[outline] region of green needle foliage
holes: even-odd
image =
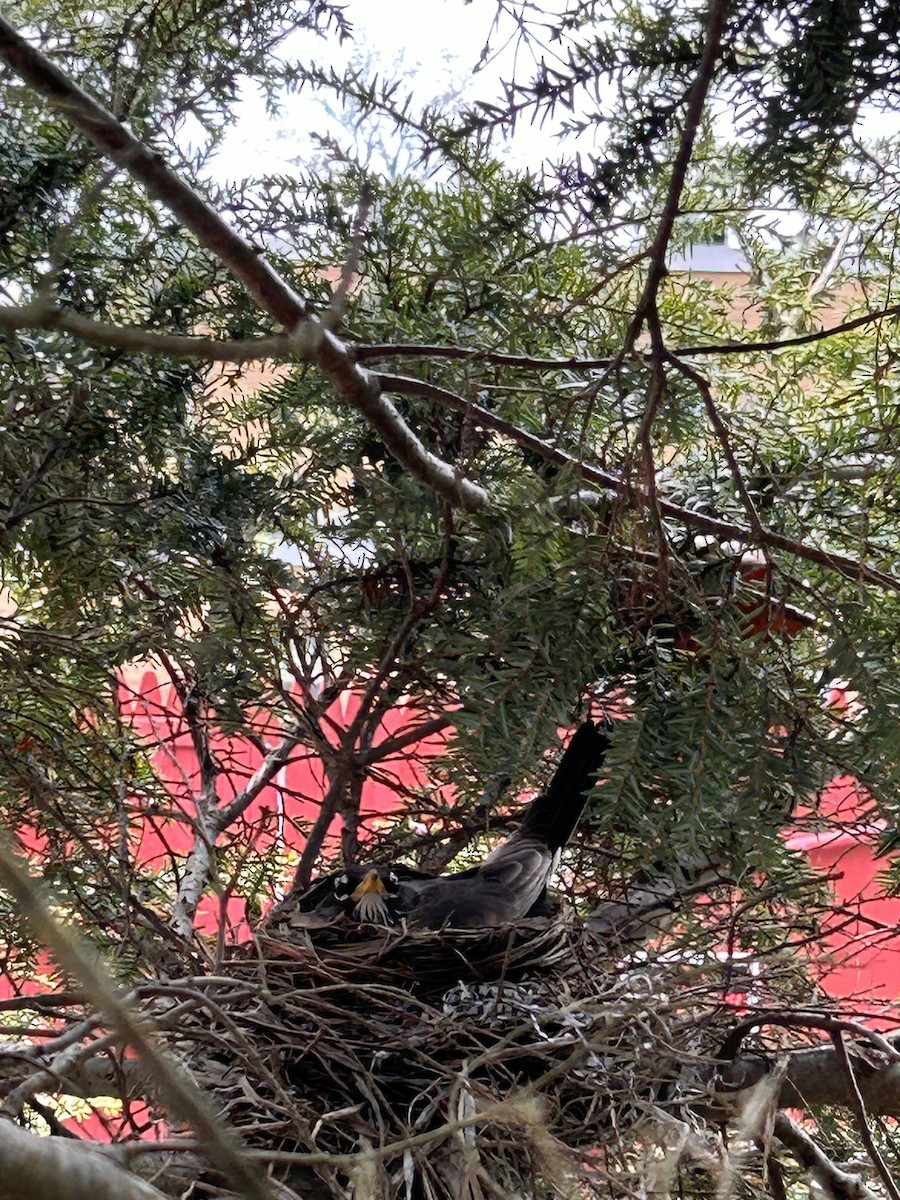
[[[294,877],[298,887],[340,858],[391,857],[430,869],[470,864],[518,819],[517,794],[547,781],[560,729],[600,711],[615,718],[610,753],[562,879],[581,913],[649,887],[676,916],[660,961],[699,972],[691,1000],[666,997],[674,1024],[697,1022],[696,1055],[714,1053],[735,992],[770,1010],[822,1002],[811,978],[832,896],[789,837],[823,825],[822,792],[837,775],[855,778],[862,798],[852,828],[885,851],[879,895],[896,889],[900,783],[897,256],[900,5],[822,0],[484,2],[487,44],[448,92],[431,97],[425,75],[395,78],[353,28],[358,6],[317,0],[112,0],[97,7],[18,0],[3,18],[173,169],[294,291],[313,318],[286,330],[245,283],[248,262],[187,225],[75,127],[73,102],[47,103],[53,87],[26,83],[2,33],[0,161],[0,825],[21,843],[55,913],[77,924],[124,979],[176,978],[220,964],[229,916],[258,916]],[[223,172],[216,156],[248,95],[262,94],[269,123],[298,146],[292,169]],[[10,980],[51,970],[16,904],[0,896],[0,939]],[[268,784],[293,759],[315,761],[318,781],[255,810],[258,763]],[[448,739],[416,789],[399,783],[394,756],[411,753],[419,733]],[[783,1200],[798,1188],[804,1135],[780,1132],[798,1167],[767,1161],[765,1186]],[[740,280],[692,268],[694,248],[726,242],[747,266]],[[852,1158],[857,1133],[831,1114],[818,1127],[840,1160]],[[721,960],[767,967],[754,981],[709,983]],[[813,1178],[835,1200],[870,1196],[819,1165]],[[608,1169],[627,1185],[640,1157],[625,1137]],[[160,700],[139,696],[147,666],[173,685]],[[434,463],[475,487],[458,507]],[[136,700],[160,705],[152,736],[133,719]],[[372,786],[393,788],[393,810],[372,817]],[[407,713],[389,753],[378,747],[396,711]],[[329,1119],[365,1109],[337,1090]],[[740,1134],[769,1153],[770,1124]],[[762,1194],[757,1160],[737,1189]],[[685,1173],[681,1189],[699,1197],[709,1179]],[[455,18],[450,4],[433,6],[435,29]],[[531,138],[529,170],[512,163]]]
[[[871,819],[898,826],[897,398],[894,296],[898,182],[893,141],[863,142],[858,119],[869,107],[894,113],[899,75],[895,4],[567,5],[564,17],[522,6],[520,69],[496,92],[486,82],[446,109],[415,102],[357,55],[349,75],[321,63],[352,32],[353,9],[317,3],[151,5],[137,2],[100,6],[12,4],[8,20],[170,163],[338,332],[366,369],[384,373],[399,416],[429,451],[489,493],[480,512],[454,510],[386,451],[381,434],[301,356],[283,348],[250,383],[211,349],[176,354],[152,343],[152,333],[236,341],[280,332],[222,261],[7,68],[0,138],[0,275],[7,311],[41,303],[60,315],[146,331],[144,348],[7,315],[0,347],[0,506],[4,588],[0,795],[6,827],[39,830],[60,900],[99,941],[127,942],[135,904],[169,921],[179,873],[139,863],[129,829],[170,804],[156,754],[122,717],[117,677],[128,664],[148,662],[171,674],[204,771],[196,796],[228,770],[208,747],[218,732],[267,750],[285,730],[341,780],[345,852],[356,847],[359,791],[383,714],[410,695],[427,721],[446,716],[457,734],[433,779],[455,785],[455,799],[399,794],[395,821],[378,832],[390,850],[432,862],[433,838],[407,820],[431,809],[452,856],[504,815],[480,802],[491,783],[539,784],[544,753],[594,700],[622,716],[579,859],[582,878],[614,885],[711,863],[742,887],[795,878],[798,864],[781,835],[836,773],[855,775],[871,796]],[[273,121],[295,88],[336,93],[348,116],[340,135],[307,139],[295,172],[213,183],[210,162],[244,92],[255,86],[267,96]],[[247,831],[232,823],[212,835],[250,904],[285,880],[283,858],[246,845]],[[737,296],[714,278],[664,271],[667,261],[726,232],[748,260],[747,286]],[[558,128],[558,153],[525,173],[504,165],[502,135],[531,124]],[[362,719],[341,744],[323,714],[347,690],[366,696]],[[825,688],[840,678],[853,700],[844,714],[825,707]],[[357,150],[366,138],[394,148],[391,171]],[[343,268],[346,310],[339,322],[327,308]],[[214,859],[205,883],[223,892]],[[699,95],[695,130],[685,117]]]

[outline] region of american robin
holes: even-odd
[[[361,866],[357,864],[317,882],[297,903],[310,918],[305,924],[325,924],[342,914],[361,922],[390,926],[404,919],[409,927],[430,929],[494,927],[542,912],[547,882],[557,867],[561,851],[574,830],[609,745],[608,731],[588,721],[581,725],[572,738],[547,789],[534,798],[519,829],[475,867],[452,875],[432,877],[398,864]]]
[[[270,912],[267,925],[286,918],[291,926],[305,928],[325,926],[342,916],[363,923],[395,925],[402,914],[397,904],[401,883],[411,879],[427,880],[433,877],[402,864],[376,865],[350,864],[344,870],[326,875],[316,880],[299,898],[289,896]]]

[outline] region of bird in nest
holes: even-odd
[[[353,865],[320,879],[299,897],[290,898],[291,925],[310,928],[328,925],[342,916],[358,923],[390,926],[404,922],[408,928],[438,930],[447,927],[466,929],[501,926],[525,917],[547,915],[549,909],[546,897],[547,884],[580,817],[609,746],[608,729],[586,721],[573,736],[548,787],[532,801],[519,828],[478,865],[458,873],[434,877],[400,864],[382,865]]]

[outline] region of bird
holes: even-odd
[[[349,864],[342,871],[330,873],[318,879],[297,898],[288,897],[272,910],[266,924],[271,925],[285,918],[291,926],[310,928],[328,925],[340,917],[346,917],[357,922],[388,926],[398,923],[402,915],[396,901],[399,895],[401,882],[412,879],[427,880],[434,877],[401,864],[392,863],[373,865]]]
[[[440,930],[444,928],[466,929],[495,927],[547,912],[546,889],[562,852],[580,817],[609,747],[608,726],[586,721],[575,732],[548,787],[533,799],[518,830],[474,867],[450,875],[432,876],[400,864],[353,864],[314,883],[297,901],[299,924],[309,927],[329,924],[342,915],[355,922],[390,927],[404,922],[408,929]]]

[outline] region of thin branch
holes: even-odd
[[[661,560],[666,551],[666,541],[657,491],[656,473],[651,435],[654,422],[666,399],[665,345],[658,307],[659,288],[667,273],[666,258],[676,219],[680,213],[681,201],[706,100],[712,83],[730,0],[710,0],[703,50],[696,75],[687,93],[687,108],[662,211],[649,252],[649,268],[642,292],[612,369],[617,371],[623,359],[632,353],[643,328],[647,325],[651,343],[649,359],[652,365],[652,375],[640,424],[634,444],[641,455],[647,507],[656,533]]]
[[[679,358],[707,356],[722,356],[775,351],[808,345],[850,332],[881,320],[900,316],[900,303],[877,310],[872,310],[859,316],[816,331],[787,338],[777,338],[764,341],[736,341],[679,348],[676,352]]]
[[[259,304],[285,327],[296,344],[296,350],[318,366],[342,400],[362,415],[379,435],[388,451],[414,476],[452,503],[473,511],[486,507],[489,499],[486,490],[460,477],[454,468],[430,452],[381,391],[377,378],[359,366],[346,346],[330,332],[304,302],[252,246],[223,220],[197,192],[165,165],[160,156],[141,143],[118,120],[67,77],[53,62],[23,39],[7,21],[0,16],[0,58],[113,161],[142,183],[152,197],[164,205],[242,282]]]
[[[849,1018],[834,1016],[815,1011],[798,1009],[785,1011],[777,1010],[773,1011],[761,1010],[735,1024],[721,1050],[722,1057],[729,1058],[736,1054],[744,1037],[749,1033],[764,1025],[772,1025],[777,1027],[817,1029],[833,1034],[837,1032],[849,1032],[857,1036],[860,1040],[868,1042],[894,1063],[900,1063],[900,1050],[895,1043],[897,1039],[889,1039],[877,1032]]]
[[[573,473],[637,504],[647,504],[647,493],[635,484],[600,468],[589,464],[497,416],[489,410],[436,385],[414,378],[392,375],[380,375],[385,387],[398,394],[419,395],[434,400],[468,416],[474,422],[492,430],[548,460],[572,469]],[[895,591],[900,591],[900,579],[860,561],[837,552],[826,551],[795,540],[763,526],[758,533],[748,527],[678,505],[660,496],[658,501],[660,513],[691,528],[710,533],[724,541],[755,542],[788,553],[823,566],[855,581],[864,581]]]
[[[468,810],[465,818],[459,818],[454,827],[438,837],[433,825],[429,830],[423,851],[418,855],[417,864],[421,870],[438,874],[463,850],[478,836],[483,835],[488,825],[488,818],[495,815],[498,801],[511,784],[511,778],[505,775],[493,779],[487,784],[477,802]],[[495,819],[491,826],[496,833],[503,825]]]
[[[373,201],[373,194],[368,182],[364,181],[352,230],[348,255],[342,267],[339,281],[328,307],[323,315],[323,324],[333,332],[339,328],[345,316],[348,297],[354,282],[358,277],[363,238],[366,225]]]
[[[661,572],[666,570],[667,541],[663,527],[651,433],[653,424],[667,396],[667,380],[665,368],[665,346],[655,296],[646,316],[651,339],[652,373],[647,392],[644,410],[635,440],[635,446],[641,455],[643,479],[647,497],[646,504],[656,536]]]
[[[452,562],[452,524],[449,511],[445,508],[445,545],[441,563],[429,594],[410,610],[386,649],[377,669],[362,695],[356,714],[348,727],[341,735],[339,748],[335,753],[336,764],[329,774],[329,787],[298,863],[290,890],[295,891],[308,886],[314,865],[329,827],[344,797],[345,791],[354,781],[354,776],[372,761],[373,747],[366,745],[366,724],[379,693],[391,676],[418,625],[439,606]]]
[[[474,347],[421,343],[374,343],[355,346],[354,353],[359,361],[381,360],[401,358],[433,358],[481,362],[491,365],[538,371],[588,370],[608,368],[614,360],[610,357],[596,358],[582,358],[571,356],[559,358],[546,358],[492,351]]]
[[[329,785],[328,790],[319,803],[319,811],[315,821],[307,836],[305,844],[293,876],[289,891],[293,892],[302,890],[309,886],[312,877],[312,873],[326,835],[336,813],[349,777],[349,773],[344,765],[338,765],[329,775]],[[329,764],[325,763],[326,772]]]
[[[151,504],[164,498],[161,493],[127,500],[85,495],[67,495],[51,497],[39,503],[32,504],[26,507],[22,505],[21,498],[14,508],[0,523],[8,531],[24,523],[37,513],[70,506],[80,506],[103,509],[116,509],[131,510]],[[30,492],[34,489],[30,486],[26,489]]]
[[[809,286],[807,290],[807,297],[812,300],[827,287],[844,256],[846,249],[854,228],[854,223],[848,220],[842,233],[839,237],[827,261],[816,278]]]
[[[666,359],[682,374],[693,382],[702,397],[709,419],[719,441],[729,467],[736,490],[745,509],[750,526],[755,538],[759,541],[763,532],[763,526],[757,508],[749,491],[732,445],[730,433],[714,401],[709,383],[698,371],[688,364],[682,362],[673,354],[666,352]]]
[[[218,814],[217,780],[223,769],[211,751],[207,718],[202,710],[204,702],[196,684],[190,684],[163,650],[157,647],[157,654],[170,678],[181,705],[183,718],[187,727],[200,772],[200,790],[192,789],[196,813],[193,823],[194,837],[173,904],[171,923],[173,930],[187,942],[191,937],[196,910],[203,892],[215,872],[215,841],[219,831]]]
[[[26,305],[0,307],[0,328],[12,332],[23,330],[59,331],[70,335],[87,344],[122,350],[131,353],[159,354],[176,359],[241,363],[269,358],[283,360],[299,357],[291,340],[286,334],[231,341],[225,341],[197,336],[168,334],[135,326],[123,326],[101,322],[62,308],[49,301],[38,299]]]
[[[453,725],[453,719],[450,715],[432,718],[407,730],[379,742],[357,756],[357,761],[362,767],[378,763],[384,759],[396,755],[407,747],[443,731]]]
[[[617,360],[613,357],[587,358],[572,356],[549,358],[510,354],[463,346],[419,343],[373,344],[354,347],[358,361],[368,361],[407,357],[421,357],[464,360],[539,372],[601,370],[607,369]],[[671,351],[680,359],[699,357],[730,356],[778,351],[812,344],[853,331],[883,320],[900,316],[900,303],[866,313],[813,332],[786,338],[752,341],[732,341],[681,347]],[[638,357],[643,361],[650,361],[653,355],[646,353]]]
[[[629,353],[634,345],[646,319],[656,307],[658,290],[663,279],[667,275],[666,257],[675,221],[680,213],[681,200],[707,96],[712,83],[729,6],[729,0],[711,0],[706,22],[705,42],[697,72],[688,93],[688,101],[683,128],[674,160],[663,209],[650,250],[650,265],[644,288],[623,343],[623,354]]]
[[[374,1162],[389,1161],[407,1150],[444,1141],[456,1133],[478,1125],[495,1124],[513,1126],[534,1122],[535,1110],[532,1095],[536,1088],[531,1085],[518,1094],[480,1107],[474,1112],[427,1130],[376,1146],[370,1145],[360,1151],[348,1153],[316,1152],[303,1152],[273,1149],[247,1150],[247,1158],[267,1165],[273,1162],[337,1168],[358,1166],[361,1162]],[[125,1143],[121,1149],[130,1157],[157,1152],[158,1144],[152,1141]],[[166,1149],[195,1149],[194,1144],[186,1139],[166,1143]],[[565,1063],[565,1069],[583,1059],[586,1052],[582,1046]]]
[[[0,306],[0,328],[13,332],[26,329],[64,332],[86,343],[136,353],[161,354],[175,359],[240,363],[270,359],[280,361],[311,361],[297,341],[285,333],[238,340],[221,340],[197,336],[162,333],[137,326],[124,326],[98,321],[38,299],[22,306]],[[457,360],[538,372],[606,370],[616,361],[614,357],[588,358],[573,356],[547,358],[494,351],[470,346],[423,343],[373,343],[348,346],[351,354],[357,362],[410,358]],[[778,351],[820,342],[883,320],[900,316],[900,304],[874,310],[820,330],[789,338],[760,341],[734,341],[676,348],[671,352],[680,359],[699,357],[724,357]],[[649,362],[650,353],[638,357]]]
[[[301,742],[300,734],[306,727],[305,723],[297,722],[275,747],[268,752],[243,789],[232,800],[227,806],[219,810],[215,822],[218,833],[225,829],[244,812],[288,761],[292,752]]]

